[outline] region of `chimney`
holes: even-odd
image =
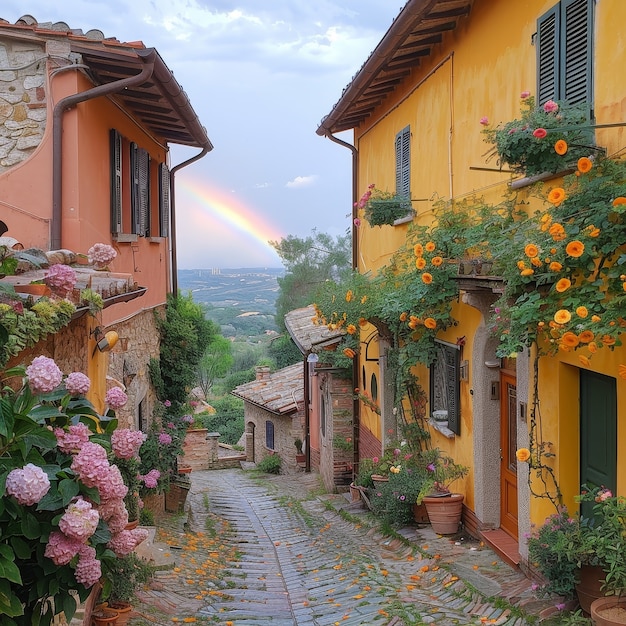
[[[255,366],[256,379],[257,381],[264,380],[270,380],[270,366]]]

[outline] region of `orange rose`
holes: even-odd
[[[527,448],[521,448],[516,451],[516,457],[519,462],[526,462],[530,459],[531,455],[530,450]]]
[[[526,255],[530,258],[533,258],[537,256],[539,252],[538,247],[534,244],[527,244],[525,247],[524,251]]]
[[[626,197],[621,197],[621,196],[614,199],[612,205],[615,206],[622,205],[626,204]]]
[[[522,276],[530,276],[534,274],[534,270],[529,268],[521,271],[520,274]]]
[[[438,326],[436,320],[431,317],[425,318],[424,325],[424,326],[429,329],[434,329]]]
[[[420,270],[424,269],[426,265],[426,260],[422,257],[418,257],[415,262],[416,268]]]
[[[578,158],[577,165],[578,171],[582,173],[587,173],[592,169],[593,163],[589,158],[585,157]]]
[[[431,262],[433,266],[438,267],[442,265],[443,263],[443,258],[440,256],[436,256],[432,258]]]
[[[583,243],[579,240],[575,240],[568,243],[566,247],[566,253],[570,256],[576,258],[580,257],[584,252],[585,247]]]
[[[579,360],[582,365],[586,367],[588,367],[590,366],[590,362],[589,358],[583,355],[579,355]]]
[[[556,206],[558,206],[565,198],[566,196],[564,188],[556,187],[551,190],[548,195],[548,201]]]
[[[571,281],[570,280],[566,278],[562,278],[556,283],[555,288],[557,292],[562,293],[569,289],[571,285]]]
[[[353,324],[349,324],[346,328],[346,332],[351,335],[355,334],[357,329],[355,325]]]
[[[559,139],[554,145],[554,149],[557,154],[561,156],[562,156],[566,154],[568,150],[568,146],[566,141],[562,139]]]
[[[576,314],[580,317],[585,319],[588,315],[588,311],[586,307],[584,306],[580,306],[576,308]]]
[[[587,347],[588,349],[592,354],[597,352],[597,345],[594,341],[590,341]]]
[[[564,309],[559,309],[554,315],[554,321],[559,324],[564,324],[568,323],[571,319],[571,314],[568,310]]]
[[[406,321],[407,317],[407,313],[406,312],[402,312],[399,317],[399,320],[402,322]]]
[[[422,274],[422,282],[425,284],[431,284],[433,280],[433,278],[431,274],[427,272],[426,272]]]
[[[425,250],[429,252],[433,252],[436,248],[436,246],[433,241],[429,241],[425,246]]]
[[[552,237],[554,241],[560,241],[566,238],[566,234],[564,228],[560,223],[555,223],[550,226],[549,233]]]
[[[352,290],[348,290],[345,296],[346,303],[351,301],[353,297],[353,293]]]
[[[565,345],[570,347],[574,347],[578,346],[580,342],[579,337],[574,333],[570,331],[564,333],[560,341]]]
[[[350,348],[346,348],[343,350],[343,354],[347,357],[351,359],[353,359],[355,355],[355,351]]]
[[[557,272],[561,270],[562,268],[562,264],[556,261],[552,261],[549,265],[549,269],[552,271]]]
[[[423,255],[423,251],[424,249],[422,244],[418,243],[419,244],[415,244],[414,248],[414,252],[415,256],[419,256],[418,257]]]

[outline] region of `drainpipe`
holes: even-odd
[[[154,70],[154,64],[157,54],[155,49],[137,50],[145,65],[140,73],[134,76],[96,87],[67,97],[58,102],[53,109],[53,186],[51,238],[51,250],[60,249],[62,245],[62,152],[63,117],[64,112],[82,102],[96,98],[117,93],[128,87],[141,84],[151,77]]]
[[[356,206],[358,191],[358,151],[356,147],[334,136],[329,131],[324,135],[332,141],[349,149],[352,153],[352,222],[351,226],[352,240],[352,266],[353,270],[358,269],[358,230],[355,221],[358,216],[358,210]],[[353,479],[359,466],[360,455],[359,446],[360,416],[360,404],[358,398],[353,396]],[[353,359],[352,369],[353,387],[359,387],[360,374],[358,359]]]
[[[176,234],[175,191],[175,175],[177,171],[189,165],[205,156],[213,147],[209,142],[202,150],[199,154],[175,166],[170,172],[170,231],[171,253],[171,277],[172,293],[176,298],[178,291],[177,264]]]

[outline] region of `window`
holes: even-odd
[[[592,101],[593,37],[593,0],[562,0],[538,19],[536,39],[537,55],[537,104],[542,104],[551,99],[565,100],[572,104]]]
[[[371,395],[372,400],[375,402],[378,400],[378,385],[377,378],[375,373],[373,373],[372,372],[370,385]]]
[[[410,198],[410,128],[408,125],[396,135],[395,142],[396,168],[396,195]]]
[[[266,444],[265,444],[268,449],[273,450],[274,448],[274,426],[273,422],[269,420],[265,422],[266,440]]]
[[[166,164],[154,165],[147,150],[123,137],[117,130],[111,129],[110,134],[111,176],[111,231],[115,236],[129,235],[147,237],[157,234],[162,237],[169,237],[170,203],[170,181],[169,170]],[[157,193],[158,182],[158,225],[157,223],[156,204],[153,200],[153,194]],[[153,204],[155,208],[155,216],[151,215]],[[153,186],[153,176],[158,179]]]
[[[430,369],[430,406],[431,412],[444,410],[448,412],[448,428],[457,435],[460,435],[460,347],[455,345],[437,341],[437,350],[435,359]]]

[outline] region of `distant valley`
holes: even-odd
[[[276,331],[277,327],[274,321],[275,305],[279,289],[277,279],[285,274],[284,268],[237,268],[233,269],[212,269],[178,270],[179,290],[183,293],[191,293],[194,301],[206,305],[207,317],[220,325],[223,335],[227,337],[253,336]]]

